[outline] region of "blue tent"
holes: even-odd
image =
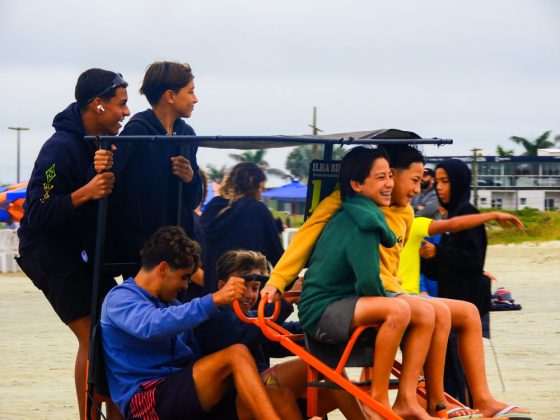
[[[263,197],[266,198],[279,201],[305,201],[307,193],[307,188],[308,187],[296,180],[295,180],[290,183],[283,186],[277,188],[271,189],[263,193]]]

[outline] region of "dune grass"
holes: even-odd
[[[560,212],[556,211],[541,211],[531,208],[524,208],[526,209],[515,211],[505,211],[519,217],[527,228],[521,231],[516,229],[510,228],[505,229],[493,222],[486,225],[489,244],[502,244],[526,242],[534,242],[560,240]],[[492,211],[493,209],[484,209],[480,211]]]

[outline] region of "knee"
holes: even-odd
[[[414,314],[413,321],[417,327],[431,329],[433,330],[435,325],[435,311],[433,307],[429,304],[423,302],[417,306]]]
[[[409,305],[405,302],[399,299],[394,299],[394,304],[391,305],[391,309],[388,315],[386,322],[389,322],[396,327],[402,328],[404,329],[409,324],[411,317],[411,311]]]
[[[253,360],[253,359],[247,347],[243,344],[234,344],[224,349],[227,353],[228,360],[237,361],[247,359]]]
[[[455,328],[459,330],[466,328],[470,329],[475,328],[481,329],[481,324],[479,312],[476,306],[470,302],[466,302],[462,301],[455,312],[454,317],[455,318],[453,323]]]
[[[435,315],[435,328],[440,331],[444,331],[449,332],[451,328],[451,312],[450,308],[446,305],[435,301],[433,307]]]

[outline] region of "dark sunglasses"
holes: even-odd
[[[246,281],[258,281],[262,283],[266,283],[269,279],[269,276],[256,274],[247,274],[245,275],[240,275],[239,277],[243,278]]]
[[[106,94],[113,89],[126,84],[126,82],[123,78],[122,74],[118,73],[117,73],[113,80],[111,85],[99,93],[93,96],[89,99],[88,98],[87,103],[89,103],[94,100],[94,99],[102,96]]]

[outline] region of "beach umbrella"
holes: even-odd
[[[19,199],[26,198],[26,187],[16,189],[7,191],[6,193],[6,197],[7,201],[14,201]]]

